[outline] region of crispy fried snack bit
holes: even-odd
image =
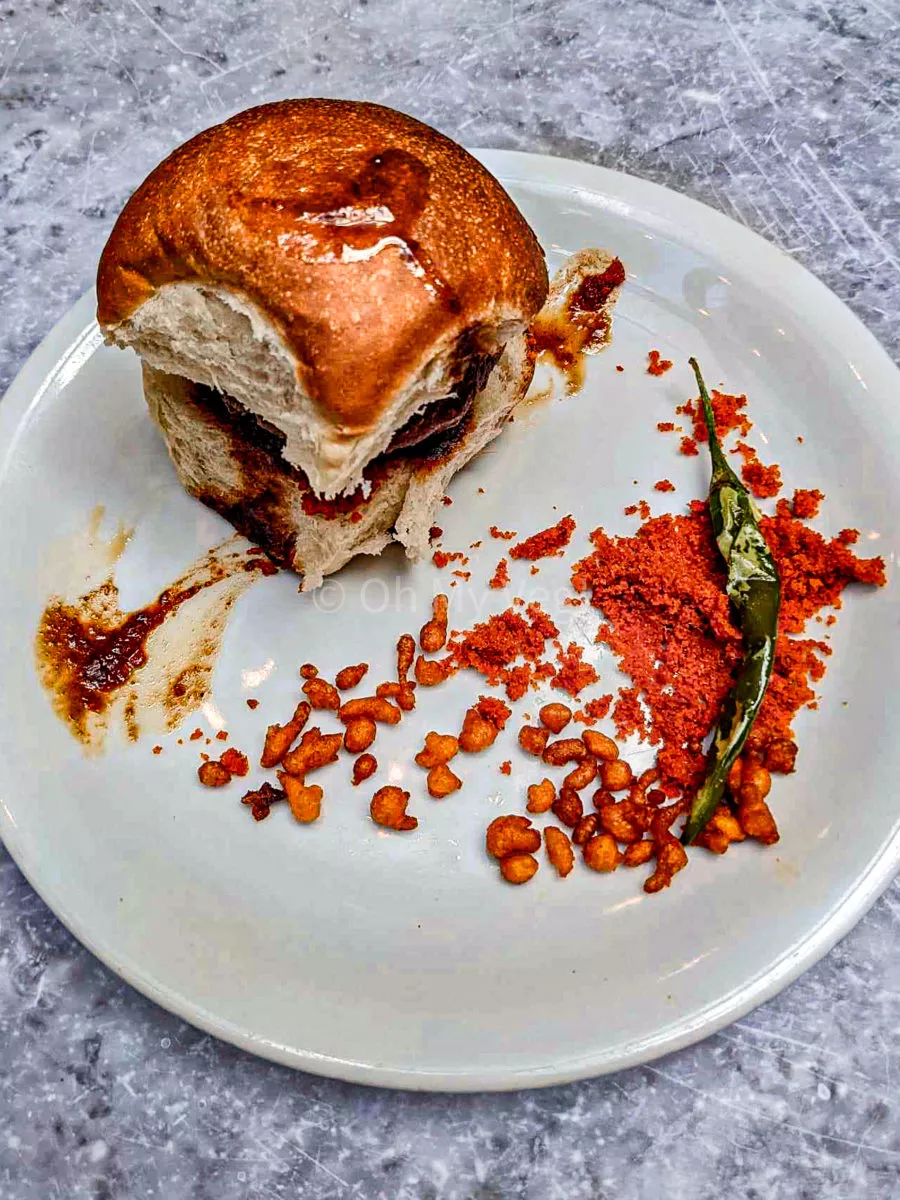
[[[448,622],[448,597],[442,594],[434,597],[432,609],[432,618],[421,627],[419,638],[419,644],[423,652],[432,654],[442,649],[446,641]]]
[[[623,790],[629,787],[633,780],[632,770],[628,764],[619,758],[615,760],[603,762],[600,769],[600,777],[604,788],[611,792]]]
[[[591,730],[585,730],[581,736],[590,754],[603,762],[610,762],[616,760],[619,756],[619,749],[614,740],[601,733]]]
[[[400,722],[402,715],[401,710],[383,697],[372,696],[355,699],[345,702],[338,711],[338,716],[344,725],[359,717],[367,717],[378,723],[395,725]]]
[[[442,799],[456,791],[462,786],[462,782],[444,762],[431,768],[428,772],[426,783],[429,794],[436,799]]]
[[[706,826],[696,840],[696,844],[720,855],[725,853],[732,842],[741,842],[745,840],[746,834],[737,818],[726,805],[719,805],[714,812]]]
[[[341,691],[350,690],[358,685],[366,674],[369,668],[367,663],[361,663],[359,664],[345,667],[338,672],[335,678],[335,685]]]
[[[634,867],[642,865],[651,859],[655,852],[654,843],[649,839],[644,839],[626,846],[623,857],[623,862],[626,867]]]
[[[773,741],[765,750],[765,764],[769,771],[781,774],[789,774],[795,770],[795,763],[798,750],[796,743],[787,739]]]
[[[348,753],[357,754],[367,749],[375,740],[377,729],[375,722],[370,717],[358,717],[348,721],[344,735],[344,748]]]
[[[226,750],[222,755],[220,760],[222,764],[228,769],[232,776],[245,777],[249,772],[249,761],[246,755],[237,749],[232,747]]]
[[[603,873],[613,872],[622,860],[622,856],[618,849],[615,839],[607,833],[602,833],[590,838],[583,848],[583,856],[585,864],[592,870]]]
[[[577,823],[573,829],[572,840],[576,845],[582,846],[595,835],[600,832],[600,819],[596,811],[583,816]]]
[[[301,677],[307,680],[318,676],[318,668],[314,665],[310,663],[306,663],[301,666],[299,673]]]
[[[571,828],[575,827],[583,816],[583,802],[576,792],[572,788],[563,787],[551,807],[553,812],[561,822]]]
[[[267,818],[272,804],[286,799],[284,791],[274,787],[268,782],[264,782],[259,789],[248,791],[242,798],[241,803],[249,807],[254,820],[258,822]]]
[[[424,747],[415,757],[415,762],[421,767],[428,770],[447,763],[453,759],[459,750],[459,741],[455,736],[447,734],[441,734],[431,731],[426,734]]]
[[[683,846],[677,839],[672,838],[661,845],[657,844],[656,855],[657,864],[655,872],[643,883],[644,891],[651,894],[655,893],[669,886],[675,874],[687,865],[688,858]]]
[[[519,730],[518,739],[520,747],[528,754],[538,757],[543,753],[548,741],[549,733],[547,729],[534,726],[524,726]]]
[[[546,729],[555,734],[559,734],[562,730],[572,719],[572,711],[568,706],[560,702],[552,702],[543,706],[539,712],[539,719]]]
[[[479,753],[492,745],[498,735],[498,728],[493,722],[481,715],[476,706],[469,709],[465,714],[462,728],[459,738],[459,746],[465,753]]]
[[[409,673],[413,666],[416,654],[416,643],[412,635],[405,633],[400,636],[397,643],[397,678],[401,684],[406,683]]]
[[[488,855],[501,860],[514,854],[532,854],[541,847],[541,834],[531,827],[531,819],[517,815],[505,815],[496,818],[489,825],[486,832],[486,847]]]
[[[573,762],[583,762],[588,756],[588,751],[583,741],[579,738],[564,738],[548,744],[542,754],[543,761],[549,765],[560,766]]]
[[[563,785],[579,791],[588,786],[595,780],[597,773],[597,762],[592,758],[586,758],[564,777]]]
[[[415,680],[424,687],[433,687],[443,682],[453,673],[453,664],[451,656],[436,660],[426,660],[420,655],[415,662]]]
[[[740,824],[746,835],[757,840],[766,845],[776,844],[780,837],[775,820],[764,799],[757,796],[748,797],[744,796],[750,789],[742,785],[740,802],[738,808],[738,817]]]
[[[198,778],[205,787],[216,788],[229,784],[233,775],[226,765],[218,761],[208,761],[201,764],[198,770]]]
[[[355,787],[373,775],[377,769],[377,761],[373,755],[365,753],[354,761],[352,776],[352,782]]]
[[[537,861],[531,854],[522,853],[509,856],[500,861],[500,871],[503,878],[511,884],[522,884],[528,882],[537,872],[539,865]]]
[[[376,697],[394,700],[403,711],[412,711],[415,706],[415,683],[409,682],[388,681],[379,684],[376,689]]]
[[[643,835],[643,831],[640,826],[628,818],[633,815],[633,810],[628,807],[628,801],[619,804],[613,803],[600,807],[597,811],[599,821],[605,831],[613,836],[618,842],[629,843],[639,842]]]
[[[341,705],[340,695],[334,686],[321,678],[315,677],[306,682],[302,690],[307,697],[313,709],[322,710],[337,711]]]
[[[307,774],[323,767],[337,759],[344,738],[340,733],[323,735],[317,727],[305,732],[299,745],[284,757],[283,766],[289,773],[302,778]]]
[[[310,715],[311,707],[308,701],[304,700],[298,704],[290,721],[283,725],[273,724],[268,727],[260,763],[265,768],[270,768],[279,764],[303,729]]]
[[[373,822],[385,828],[397,831],[412,831],[419,825],[417,819],[406,814],[406,809],[410,793],[392,785],[388,785],[376,790],[370,805],[370,814]]]
[[[545,849],[548,859],[560,877],[566,877],[574,867],[574,854],[569,837],[561,830],[553,826],[547,826],[544,830],[544,839]]]
[[[542,813],[550,810],[556,798],[556,790],[553,784],[549,779],[545,778],[540,783],[530,785],[527,790],[528,801],[526,810],[533,813]]]
[[[322,788],[316,785],[306,785],[303,781],[286,772],[278,772],[278,778],[283,788],[293,816],[300,823],[311,823],[317,820],[320,816],[323,793]]]

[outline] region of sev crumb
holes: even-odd
[[[501,773],[507,776],[511,775],[512,767],[511,760],[506,760],[500,764],[499,769]]]
[[[191,733],[190,738],[191,741],[195,741],[201,739],[203,736],[203,731],[199,728],[195,728],[195,730]]]
[[[503,557],[498,563],[494,573],[489,582],[489,588],[497,590],[505,588],[509,584],[510,579],[507,560]]]
[[[654,485],[654,490],[663,493],[668,493],[676,491],[675,486],[669,479],[664,479],[657,481]]]
[[[164,748],[160,745],[155,745],[152,749],[152,753],[155,755],[160,755]]]
[[[656,427],[659,432],[676,432],[676,427],[675,422],[667,421],[665,422],[658,422]]]
[[[513,540],[517,535],[517,531],[507,531],[501,530],[496,526],[492,525],[489,530],[491,537],[500,540]]]
[[[217,740],[223,741],[227,741],[229,736],[227,730],[220,730],[215,735]]]
[[[649,351],[648,359],[647,374],[658,377],[663,375],[673,367],[673,361],[662,358],[658,350],[653,349]]]
[[[560,520],[557,524],[539,532],[512,547],[510,551],[510,557],[516,559],[535,560],[552,556],[560,556],[570,541],[576,526],[574,519],[569,515]]]
[[[679,448],[681,454],[685,456],[697,456],[699,452],[696,440],[688,436],[684,436],[681,440]]]

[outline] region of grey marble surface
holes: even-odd
[[[139,179],[178,141],[238,109],[266,99],[309,94],[370,98],[407,110],[472,145],[524,148],[584,158],[658,180],[708,202],[781,244],[827,281],[898,357],[900,293],[900,3],[890,0],[283,0],[5,0],[0,15],[0,388],[6,385],[50,326],[85,289],[114,216]],[[842,944],[780,997],[708,1041],[647,1067],[568,1087],[498,1096],[448,1097],[379,1092],[303,1076],[250,1058],[182,1024],[121,983],[74,941],[31,891],[7,857],[0,859],[0,1198],[115,1198],[355,1197],[418,1200],[732,1197],[883,1200],[900,1194],[900,1059],[900,888],[896,884]]]

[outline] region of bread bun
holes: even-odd
[[[187,491],[226,517],[239,530],[283,565],[294,569],[302,576],[301,590],[309,591],[359,553],[379,554],[390,541],[401,541],[409,557],[419,557],[428,550],[430,525],[451,477],[499,433],[515,405],[524,397],[533,374],[533,361],[522,333],[510,340],[485,386],[477,392],[464,426],[413,448],[383,455],[368,470],[365,490],[351,499],[326,501],[316,496],[303,473],[285,462],[276,447],[250,441],[220,392],[144,364],[144,390],[151,414],[162,431],[181,482]]]
[[[307,98],[260,105],[194,137],[161,163],[128,201],[104,249],[98,272],[98,319],[109,341],[133,346],[152,369],[224,392],[280,438],[280,453],[289,466],[301,470],[313,491],[327,498],[353,491],[369,462],[386,450],[400,430],[434,403],[453,395],[473,355],[493,363],[539,309],[548,291],[542,250],[528,225],[496,179],[461,147],[422,123],[376,104]]]

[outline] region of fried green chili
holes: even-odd
[[[694,841],[710,819],[721,799],[728,773],[741,751],[760,708],[773,667],[780,601],[780,586],[777,568],[758,525],[759,515],[748,492],[726,460],[717,433],[712,405],[696,359],[689,360],[696,376],[705,415],[712,466],[708,503],[714,535],[727,568],[727,590],[744,643],[743,660],[732,690],[726,698],[709,752],[706,777],[695,797],[681,840],[686,845]]]

